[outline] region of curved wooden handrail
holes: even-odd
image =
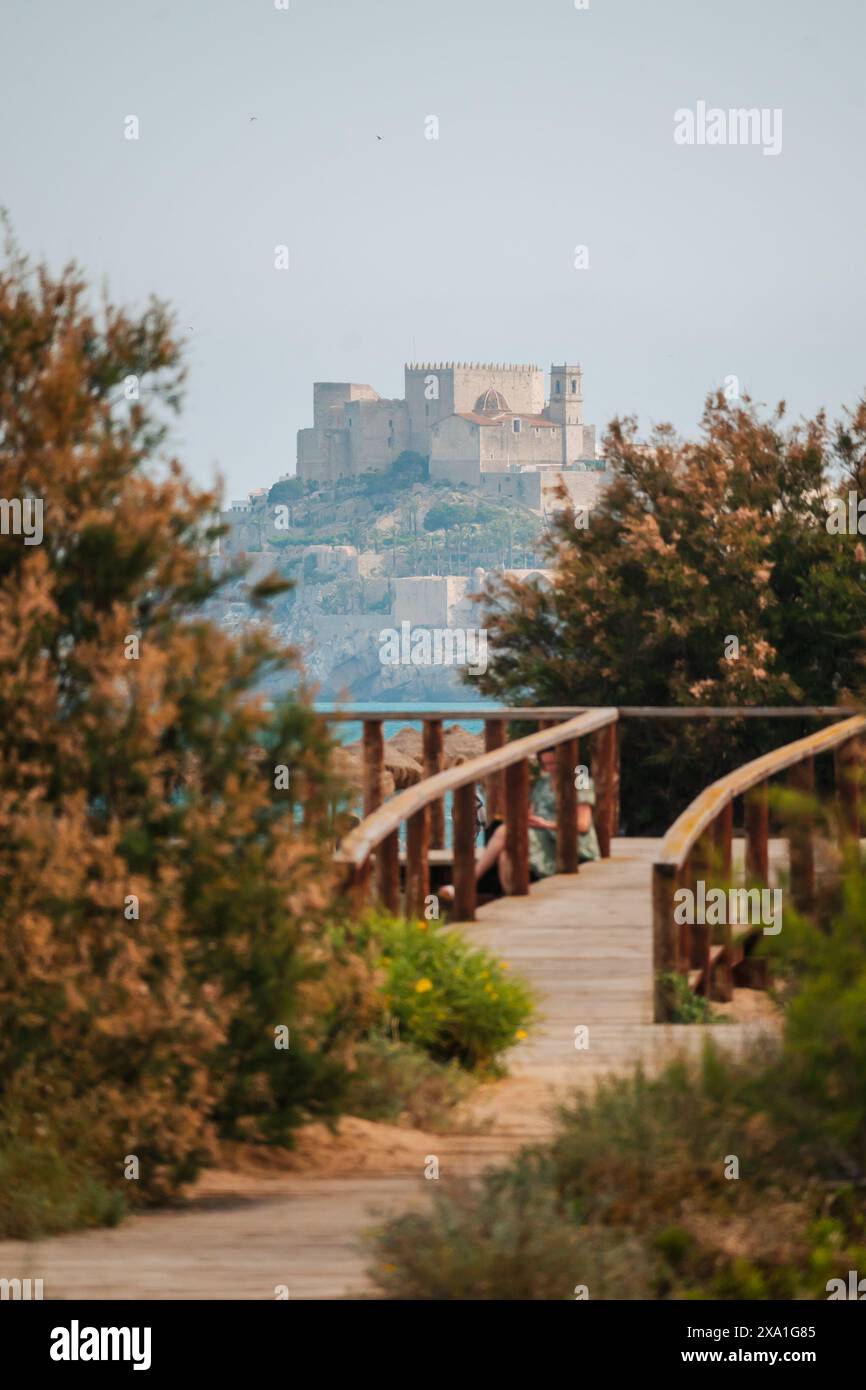
[[[334,856],[337,862],[361,868],[376,848],[404,822],[447,794],[467,785],[481,781],[535,754],[589,734],[618,722],[618,709],[611,707],[593,710],[546,729],[513,741],[494,751],[477,756],[460,765],[425,779],[393,797],[368,816],[344,838]],[[539,711],[531,711],[536,718]]]
[[[680,815],[666,833],[655,861],[657,867],[671,871],[680,869],[697,841],[730,801],[805,759],[828,752],[866,732],[866,716],[858,715],[823,729],[762,756],[727,774],[703,790]]]
[[[695,893],[702,880],[724,888],[731,882],[733,801],[745,795],[745,867],[747,884],[768,885],[770,876],[768,840],[769,826],[767,782],[787,770],[794,788],[809,795],[814,792],[814,757],[834,752],[841,840],[857,844],[860,837],[860,779],[866,715],[857,714],[751,761],[706,787],[668,829],[653,865],[653,950],[656,1022],[668,1020],[673,1002],[668,981],[674,973],[688,979],[698,991],[720,1000],[731,1000],[736,982],[769,984],[769,964],[761,957],[744,958],[745,947],[735,939],[730,914],[712,924],[693,915],[677,917],[674,906],[679,890]],[[815,872],[810,813],[789,825],[790,892],[796,907],[809,912],[814,900]],[[714,942],[714,929],[722,934]]]
[[[603,707],[586,705],[564,706],[492,706],[476,703],[471,705],[436,708],[431,706],[420,712],[412,705],[366,709],[348,705],[336,710],[323,712],[325,721],[337,723],[355,723],[409,721],[422,723],[432,720],[482,719],[486,721],[512,721],[572,718],[578,713],[595,711]],[[717,719],[840,718],[858,713],[853,706],[709,706],[618,706],[620,719],[639,719],[688,720]]]

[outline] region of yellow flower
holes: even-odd
[[[417,924],[419,930],[422,931],[426,930],[427,926],[426,921],[419,920]]]
[[[506,961],[500,961],[499,964],[501,969],[506,970],[510,969],[510,964]]]
[[[528,1036],[527,1031],[523,1029],[518,1029],[515,1034],[515,1038],[518,1040],[523,1040]]]
[[[432,990],[433,986],[432,981],[428,978],[424,977],[416,982],[415,987],[415,991],[419,993],[424,993]]]

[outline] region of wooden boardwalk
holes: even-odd
[[[343,1171],[280,1172],[254,1177],[229,1173],[208,1174],[188,1207],[133,1217],[117,1230],[77,1233],[30,1244],[0,1242],[0,1270],[5,1276],[42,1277],[48,1298],[273,1298],[275,1285],[287,1284],[292,1298],[338,1298],[367,1289],[359,1237],[371,1223],[371,1212],[394,1212],[428,1197],[433,1184],[423,1178],[427,1157],[435,1153],[444,1185],[506,1158],[522,1143],[549,1134],[555,1102],[603,1074],[628,1070],[639,1060],[652,1070],[679,1049],[696,1049],[710,1032],[725,1046],[734,1046],[767,1023],[762,1020],[704,1028],[652,1024],[650,868],[658,841],[631,839],[614,842],[612,859],[582,866],[577,876],[557,876],[533,886],[529,897],[502,899],[479,909],[478,920],[461,928],[473,941],[488,947],[531,983],[539,999],[539,1026],[510,1054],[510,1078],[486,1089],[473,1108],[489,1118],[488,1132],[431,1136],[413,1130],[395,1131],[393,1150],[364,1155],[348,1147]],[[588,1047],[575,1048],[576,1028],[588,1029]]]
[[[653,839],[614,840],[611,859],[582,865],[576,877],[556,876],[532,887],[531,898],[504,898],[478,910],[478,921],[463,928],[473,941],[497,952],[536,988],[540,1002],[540,1027],[510,1058],[510,1073],[556,1087],[587,1084],[600,1075],[631,1068],[639,1059],[651,1069],[679,1050],[693,1050],[709,1035],[727,1045],[735,1045],[762,1025],[724,1023],[707,1028],[652,1023],[652,915],[650,891],[651,864],[660,841]],[[588,1029],[588,1047],[575,1047],[575,1028]]]

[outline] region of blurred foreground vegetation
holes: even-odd
[[[344,798],[331,769],[331,736],[304,689],[270,707],[257,693],[266,677],[298,668],[295,654],[278,646],[263,623],[232,636],[204,618],[204,604],[239,571],[217,576],[210,562],[219,498],[192,485],[169,450],[171,420],[181,403],[184,374],[172,319],[160,302],[134,315],[96,298],[74,265],[57,274],[28,262],[9,238],[0,277],[0,498],[43,511],[39,539],[5,523],[0,534],[0,1234],[20,1237],[120,1219],[128,1205],[173,1199],[227,1141],[288,1145],[306,1120],[388,1110],[420,1121],[448,1111],[464,1093],[468,1070],[493,1066],[527,1012],[518,986],[502,983],[498,1002],[483,987],[501,973],[495,962],[425,928],[351,924],[332,866],[334,822]],[[251,591],[259,609],[286,584],[268,578]],[[400,932],[418,946],[402,953]]]
[[[638,1070],[628,1079],[608,1079],[592,1094],[580,1094],[561,1112],[553,1142],[521,1152],[508,1166],[487,1172],[480,1180],[438,1191],[429,1208],[392,1219],[376,1234],[371,1274],[384,1296],[401,1299],[556,1299],[591,1298],[762,1299],[827,1298],[827,1280],[866,1270],[866,882],[860,863],[850,862],[830,910],[811,921],[788,912],[772,951],[782,951],[783,1033],[777,1040],[767,1037],[736,1056],[706,1043],[700,1061],[676,1060],[655,1078]]]

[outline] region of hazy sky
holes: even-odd
[[[383,395],[402,396],[404,360],[581,361],[587,420],[602,425],[617,412],[694,427],[706,392],[732,373],[761,400],[787,399],[794,415],[852,402],[866,386],[866,191],[864,187],[866,6],[859,0],[593,0],[581,11],[572,0],[290,0],[287,13],[267,0],[0,0],[0,194],[24,248],[56,265],[73,256],[120,301],[141,306],[151,290],[174,303],[189,347],[190,389],[175,447],[202,482],[221,469],[235,497],[294,468],[296,430],[311,423],[313,379],[368,381]],[[782,153],[770,158],[759,147],[674,144],[674,111],[710,106],[782,108]],[[274,269],[274,246],[289,246],[290,270]],[[589,269],[574,269],[574,246],[589,247]],[[140,119],[139,141],[123,138],[127,115]],[[428,115],[439,120],[439,140],[424,138]]]

